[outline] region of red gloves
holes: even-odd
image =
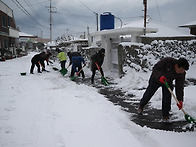
[[[166,80],[167,82],[167,79],[163,76],[162,75],[159,79],[159,82],[163,83],[164,85]]]
[[[76,72],[77,75],[79,75],[79,72]]]
[[[177,102],[177,105],[179,109],[180,110],[181,110],[183,106],[183,102],[181,101],[180,100],[178,104]]]
[[[84,63],[84,66],[86,66],[86,63]]]

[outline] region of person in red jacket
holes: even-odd
[[[148,103],[159,87],[162,87],[162,115],[163,119],[168,120],[169,118],[169,112],[171,109],[171,94],[164,84],[166,80],[169,86],[173,91],[173,80],[175,80],[175,90],[177,98],[179,102],[177,105],[181,110],[183,106],[184,88],[185,77],[186,73],[187,72],[184,71],[189,69],[189,65],[188,61],[184,58],[179,58],[178,60],[170,57],[167,57],[162,59],[159,62],[154,65],[152,73],[149,80],[149,84],[141,100],[140,101],[140,105],[138,111],[142,114],[144,106]]]

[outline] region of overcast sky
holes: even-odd
[[[121,19],[123,23],[129,22],[138,19],[143,19],[144,12],[143,11],[144,7],[143,0],[52,0],[52,38],[53,40],[63,35],[67,35],[78,36],[83,33],[87,31],[87,26],[89,26],[90,32],[96,31],[96,17],[95,13],[101,14],[104,12],[111,12],[115,16]],[[45,38],[50,38],[50,15],[49,10],[50,0],[1,0],[6,4],[13,10],[16,23],[17,27],[23,32],[39,36]],[[147,6],[148,8],[147,13],[149,17],[153,20],[160,22],[170,27],[177,29],[181,25],[196,20],[196,0],[147,0]],[[115,19],[115,28],[120,28],[120,23],[119,19]],[[180,30],[184,31],[183,29]]]

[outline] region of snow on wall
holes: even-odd
[[[133,68],[137,71],[144,70],[142,71],[147,71],[152,70],[153,65],[157,62],[162,58],[167,57],[173,57],[177,59],[181,57],[183,57],[187,59],[191,65],[196,63],[196,40],[186,41],[168,40],[164,41],[158,40],[160,41],[154,40],[150,45],[146,45],[139,43],[131,43],[125,42],[127,43],[120,43],[123,47],[124,55],[124,63],[125,67],[127,65]]]

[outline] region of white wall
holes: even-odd
[[[19,38],[19,31],[12,28],[9,28],[9,35],[10,37]]]

